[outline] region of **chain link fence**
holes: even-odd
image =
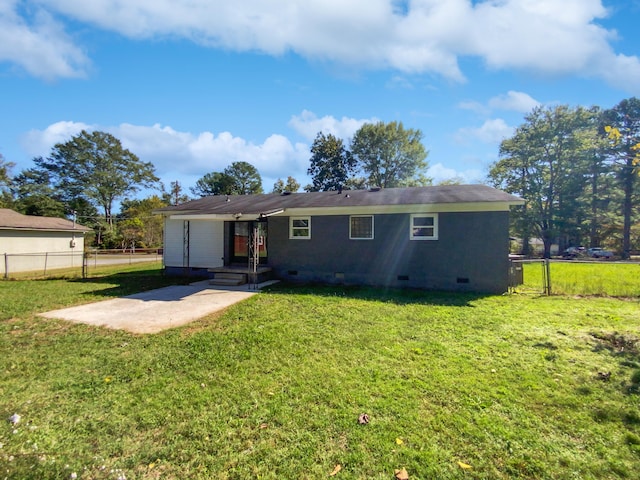
[[[83,252],[40,252],[36,253],[2,254],[2,261],[0,265],[0,272],[4,279],[23,277],[46,277],[54,275],[63,275],[80,276],[85,278],[100,267],[111,265],[125,265],[143,262],[156,263],[162,266],[162,249],[108,250],[93,249]]]
[[[509,293],[518,293],[544,295],[551,295],[552,286],[551,281],[550,263],[549,259],[535,259],[511,258],[509,266]]]

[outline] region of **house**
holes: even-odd
[[[10,273],[71,267],[82,265],[82,257],[84,250],[84,234],[92,230],[74,222],[62,218],[46,217],[24,215],[9,209],[1,208],[0,213],[0,257],[0,273],[6,276]]]
[[[508,289],[509,213],[510,206],[523,204],[522,199],[484,185],[451,185],[422,187],[234,196],[211,196],[155,211],[164,216],[164,263],[167,274],[198,273],[217,275],[239,268],[245,272],[267,272],[275,278],[288,281],[371,285],[460,291],[503,292]]]

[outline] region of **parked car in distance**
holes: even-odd
[[[569,247],[562,253],[562,257],[566,259],[572,259],[585,254],[585,247],[580,246],[576,247],[577,246],[571,246],[573,247]]]
[[[599,247],[592,247],[594,248],[590,248],[587,250],[587,254],[589,257],[596,258],[611,258],[614,256],[613,252],[604,249]]]

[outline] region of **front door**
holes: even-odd
[[[259,257],[259,264],[267,264],[267,226],[266,222],[250,221],[231,222],[230,235],[230,245],[231,259],[232,263],[248,264],[249,256],[251,249],[252,242],[257,246]],[[254,243],[254,234],[256,240]]]

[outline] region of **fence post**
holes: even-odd
[[[544,289],[547,296],[551,295],[551,283],[550,266],[550,262],[549,258],[544,260],[545,282]]]

